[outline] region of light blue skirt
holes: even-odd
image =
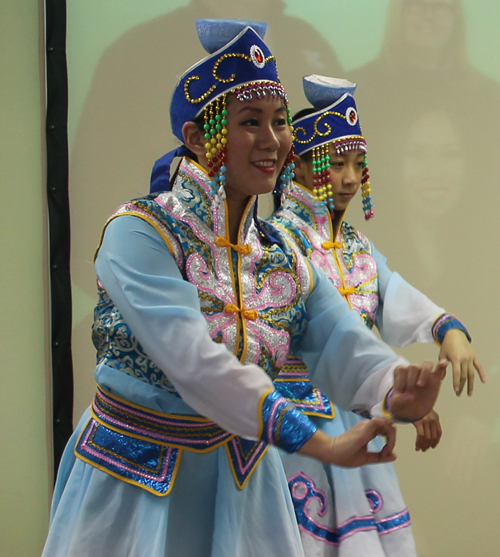
[[[395,470],[391,463],[352,468],[329,466],[297,454],[290,455],[282,453],[282,459],[296,510],[304,551],[306,557],[417,557],[409,514],[401,494]],[[335,419],[311,418],[324,432],[331,436],[340,435],[363,419],[352,413],[336,409]],[[379,451],[383,446],[383,439],[377,438],[369,444],[369,451]]]
[[[224,446],[202,454],[183,451],[173,487],[168,495],[160,496],[126,482],[75,457],[74,448],[90,415],[86,411],[67,446],[61,462],[53,499],[50,529],[42,557],[304,557],[292,503],[279,453],[273,446],[268,448],[243,490],[237,487]],[[118,372],[105,368],[96,371],[97,380],[107,391],[149,408],[166,412],[179,411],[180,399]]]

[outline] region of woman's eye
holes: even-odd
[[[286,125],[287,121],[285,117],[280,117],[275,121],[275,125],[278,126],[282,126]]]
[[[258,126],[258,120],[254,118],[246,120],[245,120],[239,125],[246,126]]]
[[[344,164],[343,161],[339,161],[331,160],[330,162],[330,166],[333,167],[337,168],[341,168],[343,165]]]

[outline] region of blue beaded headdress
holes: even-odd
[[[275,58],[262,40],[267,24],[259,22],[251,22],[244,20],[198,20],[197,25],[198,33],[203,46],[211,54],[187,70],[180,79],[174,91],[170,111],[173,134],[183,142],[182,127],[185,122],[192,120],[201,113],[206,106],[216,99],[227,93],[234,93],[239,100],[252,100],[254,93],[257,97],[270,93],[286,99],[286,94],[278,77]],[[261,36],[252,28],[257,27]],[[227,44],[222,41],[227,40]]]
[[[170,109],[172,130],[175,136],[183,141],[182,128],[185,123],[203,115],[204,123],[206,155],[212,187],[216,202],[221,203],[225,197],[225,165],[227,148],[226,129],[227,120],[226,97],[231,93],[241,102],[249,101],[270,95],[282,97],[289,113],[286,93],[280,82],[274,57],[262,39],[267,27],[266,23],[243,20],[212,20],[197,20],[197,29],[201,44],[211,54],[187,70],[180,79],[174,91]],[[283,170],[287,183],[293,178],[291,171],[293,153],[287,159]],[[169,168],[174,155],[166,154],[161,160],[164,168]],[[152,191],[157,191],[152,182]],[[168,180],[161,180],[162,186]],[[154,184],[158,185],[160,181],[154,180]],[[170,159],[165,164],[166,157]]]
[[[353,95],[357,85],[346,80],[314,75],[303,77],[304,92],[316,111],[294,122],[295,137],[294,142],[295,154],[299,156],[312,150],[313,160],[314,193],[319,205],[323,206],[333,216],[334,207],[329,174],[330,161],[329,145],[333,144],[338,155],[351,151],[367,151],[366,141],[362,134],[355,101]],[[365,158],[365,167],[362,174],[361,187],[363,202],[363,208],[366,221],[374,216],[371,199],[371,193],[368,170]]]

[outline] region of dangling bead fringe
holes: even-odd
[[[206,155],[209,172],[211,191],[217,207],[224,203],[226,197],[225,190],[225,182],[227,142],[227,118],[226,95],[223,95],[205,107],[204,114],[205,147],[207,150]]]
[[[274,191],[273,194],[279,194],[281,206],[283,206],[287,196],[290,192],[293,180],[295,176],[294,169],[295,169],[294,158],[294,145],[292,142],[291,148],[288,154],[283,167]],[[294,129],[292,125],[292,118],[290,114],[290,110],[288,106],[286,106],[287,116],[287,120],[293,139],[294,135]],[[286,98],[285,103],[286,105]]]
[[[366,142],[363,136],[355,136],[353,137],[349,137],[336,140],[333,140],[332,144],[333,143],[336,150],[338,157],[348,152],[353,151],[362,151],[366,153]]]
[[[314,187],[313,194],[315,198],[315,208],[317,213],[320,214],[327,212],[333,217],[334,213],[334,209],[333,188],[330,182],[330,162],[329,145],[327,144],[313,148],[313,158],[312,162],[313,166],[313,185]]]
[[[264,81],[262,82],[252,83],[232,89],[231,91],[240,102],[251,101],[254,99],[254,95],[258,99],[265,97],[268,94],[275,98],[279,96],[287,103],[288,99],[284,89],[279,83],[268,81]]]
[[[285,201],[287,196],[290,192],[292,183],[295,176],[294,169],[295,169],[294,158],[294,148],[293,143],[286,159],[281,173],[279,179],[279,183],[280,201],[282,206]]]
[[[365,220],[369,220],[374,217],[374,214],[372,201],[371,192],[367,163],[366,154],[365,156],[365,165],[363,171],[361,183],[362,204],[365,218]]]

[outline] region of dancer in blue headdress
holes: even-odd
[[[199,31],[211,54],[183,75],[174,93],[171,110],[173,132],[185,145],[157,162],[153,175],[153,194],[123,204],[107,223],[95,261],[99,297],[93,330],[97,356],[96,378],[98,386],[94,402],[80,422],[62,460],[54,495],[50,530],[43,556],[114,557],[248,557],[253,556],[302,557],[303,551],[292,504],[277,447],[339,465],[350,466],[394,461],[394,428],[386,418],[403,421],[419,419],[433,408],[447,363],[410,365],[371,335],[326,278],[312,269],[304,258],[287,244],[279,230],[256,218],[257,194],[271,192],[280,174],[285,191],[293,178],[292,139],[285,92],[279,82],[274,58],[254,28],[240,22],[200,22]],[[307,363],[311,375],[320,388],[345,408],[368,412],[375,417],[332,439],[274,390],[273,381],[292,349]],[[385,447],[374,453],[367,451],[367,443],[379,433],[388,437]],[[172,186],[167,176],[173,155],[183,155]]]
[[[294,118],[296,165],[295,169],[296,181],[285,193],[275,192],[279,208],[269,221],[280,228],[297,248],[330,279],[368,328],[377,327],[383,339],[394,346],[403,346],[413,342],[437,342],[441,347],[439,357],[449,359],[453,365],[455,391],[460,394],[468,381],[468,393],[472,395],[475,367],[483,381],[484,374],[471,346],[467,331],[460,321],[436,305],[388,268],[385,259],[366,237],[344,220],[346,210],[360,187],[364,213],[367,220],[373,217],[370,183],[366,159],[366,141],[362,134],[353,95],[356,85],[345,80],[313,75],[304,78],[304,88],[313,108],[303,110]],[[301,533],[306,556],[323,557],[391,557],[416,555],[409,514],[400,492],[394,468],[390,463],[354,469],[327,466],[299,455],[284,455],[283,459]],[[275,381],[276,389],[312,417],[313,422],[331,436],[339,435],[364,418],[332,406],[329,400],[310,383],[306,364],[292,355]],[[417,424],[417,450],[436,446],[442,436],[437,414],[433,413]],[[372,447],[383,446],[379,438]]]

